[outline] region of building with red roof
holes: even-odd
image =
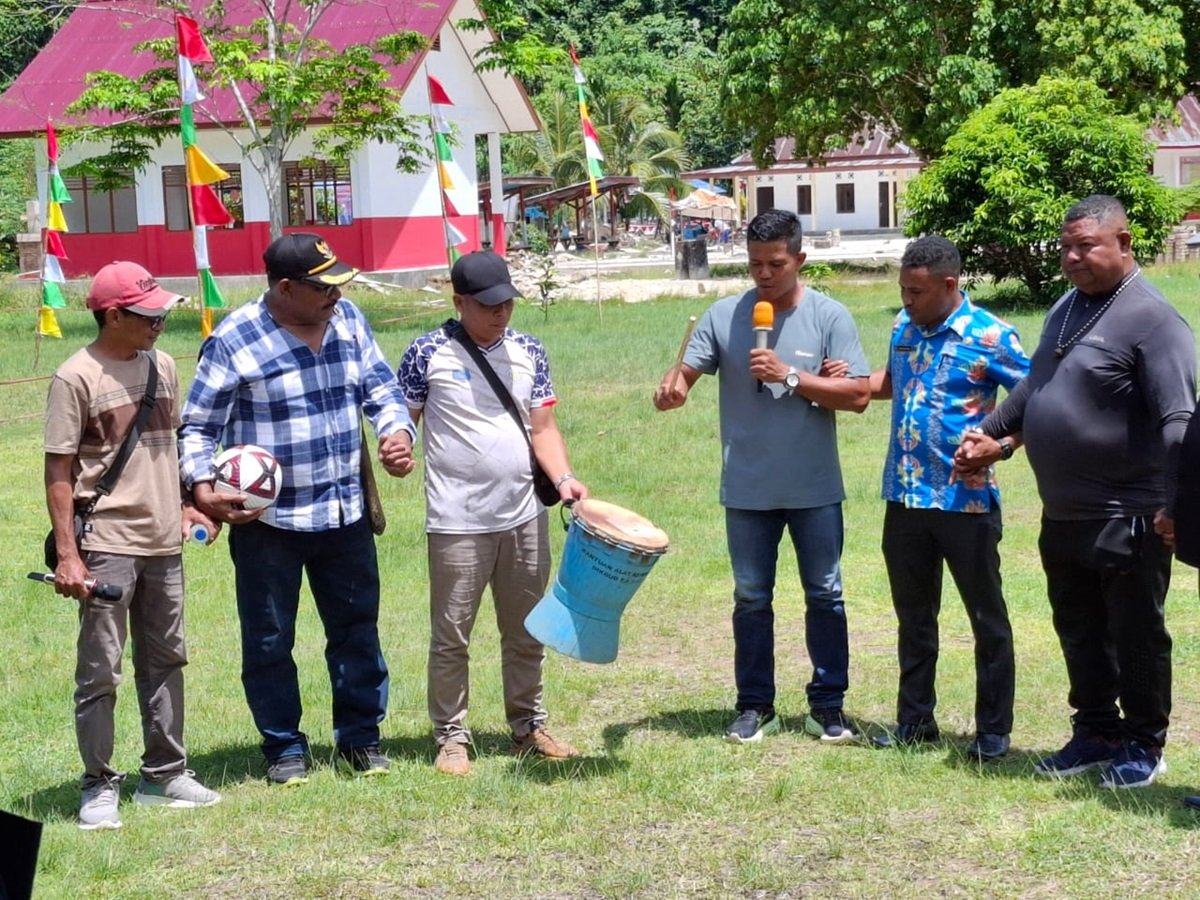
[[[445,113],[457,130],[454,165],[465,177],[454,188],[452,226],[468,238],[459,251],[475,250],[487,239],[502,253],[505,245],[502,195],[489,199],[489,208],[480,211],[476,172],[476,141],[486,142],[490,181],[501,182],[500,134],[538,130],[538,119],[521,84],[501,71],[476,72],[475,57],[493,39],[490,31],[460,29],[460,20],[483,18],[474,0],[430,0],[420,3],[384,3],[361,0],[333,0],[312,32],[336,50],[403,30],[417,31],[431,40],[431,48],[392,68],[393,84],[403,89],[403,109],[412,114],[429,115],[427,74],[438,80],[454,104]],[[342,258],[372,272],[414,270],[445,266],[446,242],[439,185],[432,154],[422,173],[407,174],[396,171],[397,147],[371,143],[344,165],[316,161],[308,132],[295,141],[285,158],[286,230],[316,231],[327,238]],[[138,42],[174,36],[173,14],[146,0],[87,0],[76,9],[40,53],[0,97],[0,138],[41,136],[49,119],[58,127],[85,124],[65,110],[83,92],[87,74],[106,69],[135,79],[161,63],[149,51],[134,52]],[[181,142],[168,135],[145,170],[135,173],[134,187],[110,192],[96,190],[85,175],[65,178],[74,202],[64,207],[69,225],[67,275],[88,275],[115,258],[133,258],[161,277],[195,272]],[[231,93],[205,89],[203,66],[197,75],[208,98],[197,106],[198,146],[233,177],[215,186],[238,222],[208,232],[209,254],[214,275],[262,274],[262,253],[269,241],[267,194],[263,182],[240,150],[248,138]],[[248,24],[261,14],[254,0],[227,0],[224,24]],[[86,144],[64,147],[59,162],[64,170],[90,155]],[[193,0],[195,14],[203,26],[202,3]],[[104,124],[103,117],[90,116],[85,123]]]

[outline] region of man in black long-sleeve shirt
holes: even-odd
[[[1069,703],[1075,710],[1072,738],[1061,750],[1041,760],[1034,769],[1039,775],[1065,776],[1105,766],[1100,786],[1111,788],[1146,787],[1166,768],[1163,758],[1171,704],[1171,639],[1165,625],[1164,602],[1170,579],[1171,554],[1152,526],[1155,514],[1173,515],[1173,499],[1166,490],[1195,401],[1195,343],[1188,325],[1143,276],[1133,257],[1126,212],[1115,198],[1096,194],[1069,209],[1061,233],[1061,264],[1073,287],[1048,313],[1029,374],[982,425],[983,434],[967,436],[957,458],[963,469],[989,464],[1001,456],[995,439],[1021,433],[1044,507],[1039,545],[1055,627],[1063,650],[1070,684]]]

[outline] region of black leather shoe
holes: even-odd
[[[1188,795],[1183,798],[1183,805],[1190,809],[1200,810],[1200,795]]]
[[[873,744],[878,747],[885,748],[896,746],[910,746],[915,744],[937,742],[940,738],[939,728],[934,720],[924,720],[917,723],[901,723],[897,725],[895,731],[890,734],[875,735],[872,739]]]
[[[968,755],[984,761],[996,759],[1003,756],[1008,752],[1010,745],[1009,734],[978,733],[968,746],[966,751]]]

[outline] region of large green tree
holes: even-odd
[[[795,136],[798,154],[813,157],[851,137],[863,127],[879,124],[929,158],[937,157],[960,123],[1004,88],[1033,83],[1043,74],[1088,77],[1104,89],[1119,111],[1144,116],[1168,113],[1200,70],[1200,30],[1197,0],[1028,0],[1017,4],[992,0],[899,0],[883,4],[868,0],[794,4],[776,0],[741,0],[730,14],[728,30],[720,45],[726,71],[723,94],[729,119],[749,136],[755,158],[765,161],[776,136]]]
[[[1005,90],[967,120],[945,145],[944,152],[909,185],[905,195],[908,234],[939,233],[956,242],[968,274],[1020,279],[1038,300],[1051,300],[1063,287],[1056,245],[1064,215],[1071,204],[1087,195],[1102,193],[1117,196],[1128,210],[1135,256],[1145,260],[1155,256],[1179,213],[1173,194],[1149,173],[1153,150],[1145,140],[1143,123],[1137,116],[1119,115],[1119,106],[1091,81],[1046,77],[1035,85]]]
[[[398,169],[416,172],[428,154],[425,118],[408,114],[401,105],[402,91],[390,85],[389,65],[399,64],[426,44],[423,35],[405,30],[378,39],[373,45],[355,44],[336,49],[314,35],[319,21],[335,0],[254,0],[260,14],[250,25],[225,24],[220,2],[207,9],[212,18],[202,24],[215,63],[202,65],[198,76],[207,88],[231,91],[240,112],[238,123],[221,123],[206,101],[195,105],[197,124],[206,121],[224,126],[267,187],[272,237],[282,234],[284,215],[283,161],[298,136],[307,130],[314,117],[328,121],[312,133],[317,157],[342,162],[371,140],[396,146]],[[89,78],[89,87],[71,107],[72,112],[102,111],[116,115],[117,125],[71,130],[68,139],[104,142],[108,150],[89,159],[83,169],[112,179],[148,164],[153,147],[177,136],[178,92],[174,62],[176,51],[174,37],[148,42],[134,50],[151,53],[163,63],[136,80],[109,72],[95,72]],[[166,0],[161,0],[160,11],[168,21],[172,20]]]

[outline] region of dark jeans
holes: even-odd
[[[976,698],[975,715],[977,732],[1007,734],[1012,730],[1015,675],[1013,636],[1002,589],[998,545],[1003,531],[999,507],[985,513],[950,512],[936,509],[910,509],[891,501],[886,506],[882,544],[898,626],[899,688],[897,706],[897,722],[914,725],[933,716],[936,703],[935,676],[939,650],[938,616],[941,603],[944,561],[964,602],[975,641]]]
[[[1069,703],[1077,711],[1072,719],[1077,733],[1135,740],[1150,747],[1165,745],[1171,705],[1171,638],[1165,626],[1165,598],[1170,582],[1171,554],[1153,531],[1151,516],[1115,520],[1055,521],[1043,518],[1039,543],[1055,628],[1064,654],[1070,686]],[[1095,558],[1097,542],[1112,545],[1111,538],[1120,531],[1128,548],[1123,561],[1110,555],[1106,561]]]
[[[841,710],[848,683],[848,635],[839,565],[843,541],[842,509],[840,503],[817,508],[758,511],[726,508],[727,539],[734,580],[734,609],[732,619],[735,648],[735,677],[737,689],[737,709],[770,709],[775,703],[773,597],[779,544],[786,526],[795,549],[806,602],[805,635],[809,657],[814,669],[807,691],[810,707],[815,710]]]
[[[365,516],[350,526],[319,532],[288,531],[256,522],[230,528],[230,548],[236,571],[237,602],[242,634],[242,681],[253,719],[263,737],[262,749],[268,761],[307,752],[307,738],[300,730],[302,707],[295,663],[292,656],[302,574],[306,574],[326,636],[325,655],[331,682],[334,738],[339,748],[348,749],[376,744],[387,704],[388,674],[378,638],[379,580],[374,539]]]

